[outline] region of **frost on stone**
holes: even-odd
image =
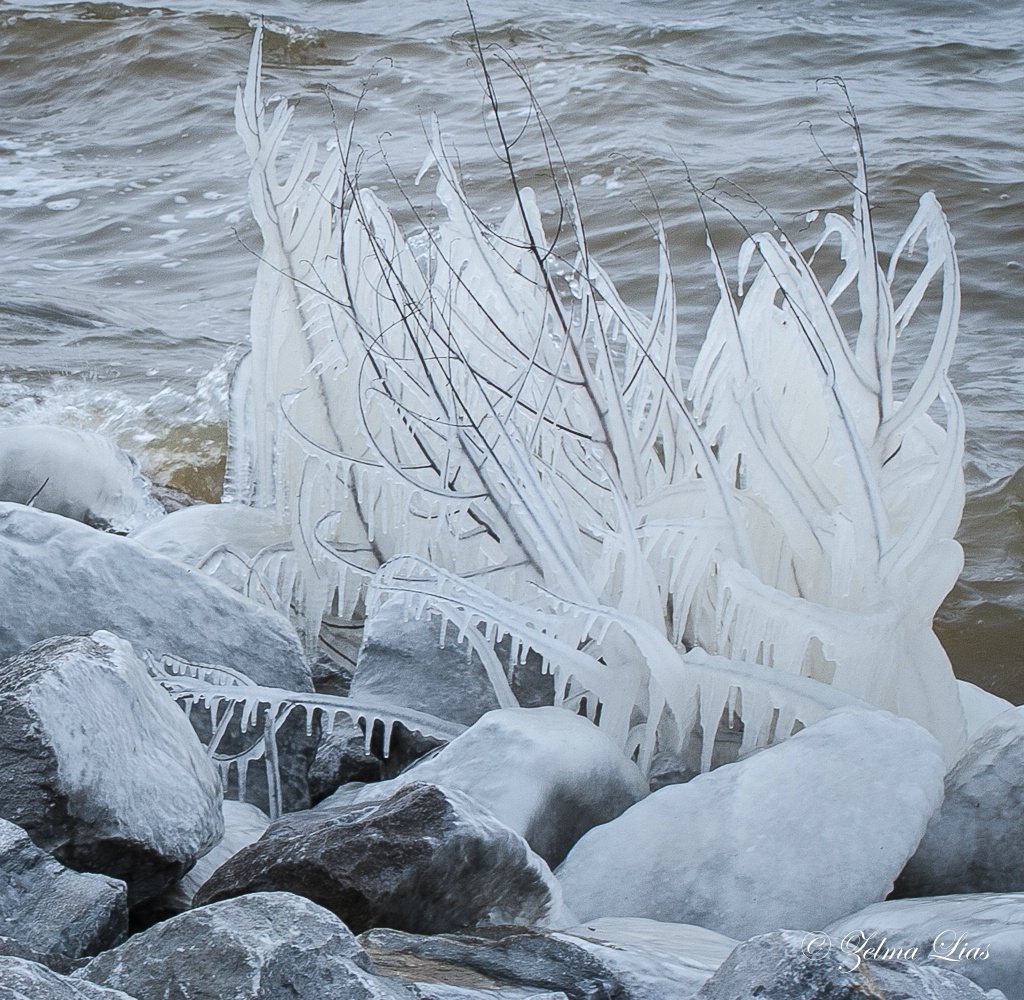
[[[657,228],[658,275],[650,314],[628,307],[589,250],[573,189],[556,161],[548,178],[561,208],[557,230],[546,232],[538,199],[517,177],[513,149],[499,144],[515,197],[506,216],[492,225],[473,211],[437,121],[430,124],[425,175],[435,176],[439,218],[409,239],[379,196],[359,185],[360,150],[350,128],[321,154],[312,138],[278,171],[293,108],[282,100],[270,114],[261,93],[261,35],[257,33],[246,83],[237,94],[236,121],[251,162],[250,199],[264,242],[252,307],[251,352],[234,375],[227,498],[270,510],[288,529],[287,600],[311,647],[325,615],[356,622],[389,597],[403,596],[410,616],[439,618],[480,653],[502,707],[511,704],[505,672],[490,644],[509,636],[516,658],[534,651],[555,676],[557,703],[592,718],[646,770],[656,750],[682,751],[696,738],[695,758],[707,769],[722,715],[742,720],[744,751],[771,745],[844,703],[864,702],[916,720],[940,739],[951,762],[965,743],[963,711],[950,664],[931,628],[932,615],[960,572],[962,553],[954,539],[963,503],[963,413],[947,374],[959,317],[959,272],[951,234],[934,195],[925,194],[908,229],[879,263],[861,154],[850,216],[827,215],[818,248],[803,254],[781,234],[755,234],[742,246],[735,287],[708,238],[720,299],[688,385],[677,362],[676,301],[664,232]],[[928,343],[924,357],[894,364],[905,331]],[[811,265],[831,253],[840,275],[826,288]],[[839,316],[857,315],[856,330],[843,330]]]

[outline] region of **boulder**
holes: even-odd
[[[639,916],[663,921],[696,924],[739,939],[780,927],[814,928],[885,897],[941,800],[944,765],[938,741],[917,724],[885,712],[851,708],[837,710],[782,743],[679,785],[670,785],[652,793],[617,819],[587,833],[558,870],[567,906],[585,922],[600,916]]]
[[[399,705],[469,726],[487,712],[501,707],[482,661],[467,640],[458,641],[453,627],[444,628],[439,617],[409,618],[402,600],[391,599],[366,621],[350,691],[351,697]],[[507,680],[519,704],[529,708],[553,703],[553,679],[542,674],[537,658],[529,658],[525,664],[512,664],[505,667]],[[508,665],[508,642],[497,651],[499,660]]]
[[[224,834],[220,841],[206,854],[201,858],[183,878],[163,894],[152,901],[149,911],[153,918],[165,919],[169,916],[183,912],[191,907],[195,895],[204,882],[212,876],[214,872],[242,849],[257,841],[270,825],[270,820],[261,810],[249,804],[225,799],[222,805]]]
[[[65,867],[34,845],[26,833],[13,824],[0,819],[0,922],[4,935],[23,944],[36,953],[63,964],[116,945],[126,936],[128,928],[127,892],[123,882],[100,875],[78,873]]]
[[[836,947],[863,954],[869,949],[903,949],[904,954],[915,952],[915,961],[953,969],[984,988],[1001,990],[1008,1000],[1024,1000],[1024,893],[992,893],[895,900],[878,903],[827,926],[824,930]]]
[[[328,810],[350,801],[363,802],[379,800],[410,781],[426,782],[466,793],[506,825],[524,837],[533,849],[552,866],[559,863],[582,835],[591,828],[613,819],[647,795],[647,785],[637,767],[623,755],[621,749],[604,733],[586,719],[556,707],[492,711],[434,755],[418,762],[397,778],[356,790],[341,789],[337,795],[324,800],[318,808]]]
[[[969,979],[952,970],[920,965],[900,960],[874,961],[830,947],[830,943],[819,935],[782,930],[754,937],[740,944],[696,994],[693,1000],[736,1000],[742,998],[762,997],[766,1000],[866,1000],[872,998],[890,1000],[995,1000],[995,996],[985,993]]]
[[[167,655],[195,663],[219,664],[240,671],[258,684],[298,691],[312,691],[311,677],[294,630],[283,617],[247,599],[204,574],[189,569],[126,538],[93,531],[72,520],[16,504],[0,503],[0,592],[4,595],[5,613],[0,623],[0,657],[9,656],[51,636],[110,630],[158,658]]]
[[[507,828],[462,793],[423,784],[412,784],[400,789],[387,801],[354,807],[346,811],[296,813],[274,822],[261,840],[235,855],[204,884],[194,900],[198,905],[251,892],[278,890],[298,893],[333,911],[357,932],[376,926],[387,926],[419,933],[438,933],[486,924],[545,924],[561,915],[561,896],[549,869],[520,836]]]
[[[128,643],[109,633],[99,631],[91,636],[52,638],[0,663],[0,765],[5,779],[0,784],[0,815],[23,828],[37,845],[74,870],[104,873],[127,882],[130,905],[153,896],[181,877],[223,835],[220,783],[184,714],[151,677]]]
[[[257,893],[188,911],[136,935],[122,945],[99,956],[75,974],[81,981],[123,990],[137,1000],[283,1000],[333,998],[348,1000],[410,1000],[404,988],[374,976],[371,961],[345,925],[334,915],[305,899],[286,893]]]
[[[372,783],[380,781],[382,774],[382,764],[379,758],[366,750],[366,739],[362,729],[339,718],[332,733],[323,735],[308,774],[308,782],[311,801],[315,804],[334,792],[340,787],[351,782]]]
[[[895,896],[933,896],[968,893],[1024,891],[1024,757],[1024,706],[995,715],[980,731],[945,780],[945,797],[939,811],[932,817],[921,844],[897,881]]]
[[[33,425],[0,427],[0,501],[31,505],[36,509],[64,516],[96,528],[123,533],[163,517],[163,508],[151,495],[149,482],[142,475],[137,461],[104,436],[96,432],[55,426]]]
[[[558,991],[571,1000],[662,1000],[692,996],[715,970],[700,963],[689,963],[683,955],[656,956],[640,948],[624,947],[570,934],[511,927],[492,927],[469,934],[420,936],[381,928],[364,933],[360,939],[380,973],[409,981],[436,981],[463,988],[482,987],[494,991],[522,988]]]
[[[19,957],[0,954],[0,1000],[136,1000],[118,990],[106,988],[56,973],[44,965]]]

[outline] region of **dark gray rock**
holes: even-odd
[[[0,1000],[136,1000],[119,990],[109,989],[59,974],[43,965],[23,958],[0,953]]]
[[[4,594],[5,613],[0,623],[0,657],[10,656],[53,636],[87,633],[107,628],[158,658],[166,654],[195,663],[220,664],[242,672],[258,684],[298,691],[312,691],[311,676],[294,629],[283,617],[247,599],[200,572],[193,571],[126,538],[94,531],[72,520],[17,504],[0,503],[0,593]]]
[[[353,782],[370,783],[380,781],[383,776],[382,762],[379,758],[365,749],[365,735],[359,727],[339,719],[333,732],[322,736],[314,761],[309,770],[308,782],[311,801],[315,804],[334,792],[341,786]]]
[[[402,601],[392,600],[387,602],[366,622],[350,692],[352,697],[400,705],[470,726],[485,713],[501,707],[484,665],[467,640],[458,643],[454,629],[448,628],[442,645],[442,626],[439,618],[408,619]],[[527,708],[553,703],[553,679],[541,673],[539,661],[530,658],[526,664],[508,664],[508,642],[496,651],[505,666],[506,679],[519,704]]]
[[[258,893],[191,910],[153,927],[93,960],[75,975],[83,981],[124,990],[138,1000],[372,1000],[408,1000],[409,994],[400,986],[374,976],[371,961],[346,926],[331,913],[305,899],[286,893]]]
[[[466,793],[502,822],[525,838],[532,848],[551,865],[558,864],[582,835],[594,827],[612,820],[647,795],[647,785],[638,769],[610,738],[586,719],[557,707],[508,709],[488,713],[439,752],[419,762],[393,780],[356,790],[341,789],[336,796],[325,800],[318,808],[325,810],[344,804],[348,799],[360,802],[379,800],[405,784],[419,780]]]
[[[0,815],[23,828],[38,846],[75,870],[98,872],[127,881],[130,905],[156,894],[180,877],[223,835],[220,783],[184,714],[153,680],[128,643],[106,632],[87,637],[51,638],[0,664]]]
[[[831,946],[825,937],[802,932],[776,931],[741,943],[695,996],[694,1000],[735,1000],[759,997],[771,1000],[924,1000],[995,1000],[970,980],[954,971],[900,960],[873,961]]]
[[[462,935],[447,934],[423,936],[382,929],[366,932],[359,938],[381,973],[409,982],[439,982],[471,989],[501,990],[513,987],[559,991],[571,1000],[662,1000],[689,997],[711,976],[712,969],[686,964],[681,955],[678,960],[660,960],[636,950],[612,946],[567,934],[543,932],[513,927],[493,927]]]
[[[235,855],[201,888],[194,901],[198,905],[250,892],[280,890],[300,894],[333,911],[357,932],[376,926],[388,926],[420,933],[451,931],[488,923],[543,924],[561,912],[561,902],[557,884],[546,865],[522,839],[461,793],[421,784],[405,786],[386,801],[335,812],[296,813],[274,822],[261,840]]]
[[[1024,706],[1000,713],[982,727],[964,755],[946,777],[944,802],[931,820],[917,850],[898,879],[894,894],[898,897],[1024,891]]]
[[[0,819],[0,926],[7,937],[17,940],[37,954],[62,964],[116,945],[125,937],[128,927],[127,891],[124,883],[106,876],[73,872],[35,846],[23,829]]]
[[[1024,1000],[1024,893],[993,893],[891,900],[872,905],[826,927],[823,931],[842,948],[901,948],[915,951],[915,960],[942,967],[949,967],[986,989],[1000,989],[1009,1000]]]

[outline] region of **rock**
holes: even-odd
[[[257,841],[271,824],[267,815],[253,805],[225,799],[222,806],[224,825],[224,835],[217,845],[201,858],[185,876],[166,892],[151,902],[149,913],[154,922],[182,912],[191,907],[195,895],[204,882],[208,880],[218,868],[245,847]],[[138,913],[133,919],[138,919]]]
[[[945,798],[939,811],[933,816],[920,845],[896,883],[895,896],[934,896],[967,893],[1024,891],[1024,778],[1024,706],[998,714],[984,726],[945,780]]]
[[[491,711],[435,755],[419,762],[397,778],[353,792],[342,789],[338,796],[326,799],[318,808],[327,810],[353,798],[358,802],[379,800],[410,781],[427,782],[468,794],[507,826],[521,834],[539,855],[552,865],[561,861],[575,842],[591,827],[610,821],[647,795],[647,785],[638,769],[609,737],[586,719],[556,707]]]
[[[958,895],[887,901],[875,904],[830,925],[823,930],[837,948],[863,953],[870,949],[903,949],[904,955],[916,951],[914,961],[953,969],[984,988],[1001,990],[1008,1000],[1024,1000],[1024,893]]]
[[[522,839],[461,793],[414,783],[399,790],[385,802],[354,807],[348,811],[296,813],[274,822],[261,840],[238,853],[203,885],[194,902],[198,905],[250,892],[280,890],[298,893],[332,910],[356,932],[383,925],[420,933],[438,933],[490,923],[545,924],[561,915],[561,899],[557,884],[547,867]]]
[[[109,633],[98,632],[91,636],[52,638],[0,663],[0,764],[5,778],[0,785],[0,815],[23,828],[37,845],[71,868],[105,874],[127,881],[129,904],[154,896],[183,875],[223,834],[220,783],[184,714],[148,674],[128,643]]]
[[[13,824],[0,819],[0,926],[7,937],[15,939],[36,953],[63,963],[96,953],[119,943],[128,933],[127,891],[123,882],[100,875],[77,873],[65,867],[34,845],[26,833]]]
[[[296,634],[285,618],[248,600],[201,573],[190,570],[127,539],[94,531],[68,519],[16,504],[0,503],[0,592],[4,595],[5,613],[0,624],[0,657],[9,656],[52,636],[110,630],[159,658],[166,654],[195,663],[219,664],[242,672],[258,684],[298,691],[312,691],[312,681]]]
[[[0,427],[0,501],[29,504],[38,510],[54,513],[104,530],[124,532],[163,517],[163,508],[150,494],[150,484],[141,474],[137,461],[100,433],[55,426],[32,425]]]
[[[600,916],[640,916],[663,921],[696,924],[739,939],[780,927],[818,928],[839,917],[885,897],[939,802],[944,765],[938,742],[917,724],[882,711],[840,709],[780,744],[700,776],[683,785],[671,785],[654,792],[617,819],[584,835],[557,872],[568,907],[585,922]],[[813,824],[806,811],[813,802]]]
[[[43,965],[20,957],[0,955],[0,1000],[135,1000],[119,990],[109,989],[58,974]]]
[[[524,928],[494,927],[468,934],[423,936],[382,929],[366,932],[360,939],[381,973],[411,982],[437,981],[467,988],[497,990],[513,987],[559,991],[572,1000],[662,1000],[692,996],[715,970],[687,962],[681,957],[655,957],[641,950],[611,945],[565,933],[541,932]]]
[[[1013,704],[1007,700],[989,692],[972,683],[959,679],[957,683],[967,726],[968,740],[973,740],[982,728],[997,715],[1014,708]]]
[[[762,997],[766,1000],[866,1000],[870,998],[898,1000],[995,1000],[995,996],[985,993],[970,980],[952,970],[918,965],[905,961],[873,961],[832,948],[820,935],[782,930],[754,937],[740,944],[695,996],[694,1000],[736,1000],[740,998]]]
[[[351,697],[399,705],[470,726],[485,713],[500,706],[484,665],[467,640],[457,642],[454,630],[449,627],[442,647],[441,624],[439,618],[409,619],[401,600],[388,600],[366,623],[350,691]],[[541,674],[539,662],[531,658],[524,666],[514,664],[506,669],[506,676],[519,704],[529,708],[553,702],[553,680]],[[508,663],[507,647],[503,658],[499,647],[499,660]]]
[[[353,782],[379,782],[382,776],[382,765],[380,759],[365,749],[365,735],[358,726],[339,719],[333,732],[322,737],[313,763],[309,770],[308,779],[311,802],[316,803],[337,790],[340,786]]]
[[[329,912],[307,900],[287,893],[257,893],[189,911],[134,936],[118,947],[101,955],[75,974],[80,980],[123,990],[138,1000],[325,1000],[408,1000],[409,994],[400,987],[375,976],[369,958],[345,925]]]

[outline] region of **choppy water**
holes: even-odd
[[[330,135],[331,97],[342,128],[365,87],[358,133],[365,149],[364,182],[395,190],[387,170],[408,183],[424,157],[423,122],[435,111],[458,148],[468,186],[484,212],[508,200],[482,121],[482,89],[468,42],[466,8],[453,0],[225,3],[182,0],[174,6],[0,2],[0,422],[52,421],[102,428],[140,455],[151,476],[215,496],[224,446],[224,381],[235,347],[245,339],[257,241],[246,211],[245,157],[232,125],[233,92],[245,69],[255,14],[267,18],[267,89],[300,101],[295,133]],[[703,186],[722,176],[747,189],[799,238],[808,212],[845,205],[847,188],[818,147],[844,167],[852,149],[839,92],[822,79],[843,76],[864,125],[880,242],[892,244],[924,190],[935,190],[956,234],[963,273],[963,320],[952,375],[967,408],[969,500],[962,533],[969,564],[940,617],[940,631],[959,673],[1024,702],[1024,421],[1024,119],[1024,4],[1003,2],[746,2],[480,0],[474,8],[484,43],[506,47],[526,68],[578,181],[595,256],[612,272],[629,302],[642,306],[653,296],[653,258],[645,216],[659,210],[668,227],[684,322],[696,344],[713,303],[713,283],[684,162]],[[740,234],[723,219],[713,225],[727,253]],[[509,88],[506,115],[514,122],[522,98]],[[753,206],[744,221],[764,227]]]

